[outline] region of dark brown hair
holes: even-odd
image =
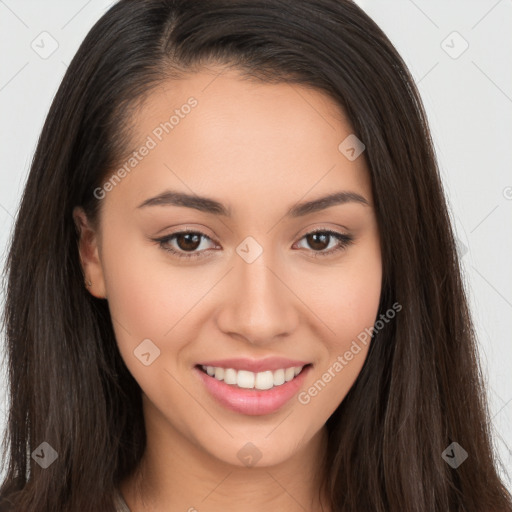
[[[379,316],[398,302],[404,308],[388,327],[374,334],[367,358],[353,387],[327,423],[329,439],[325,484],[334,511],[411,512],[457,511],[472,512],[512,511],[511,497],[498,477],[491,428],[473,330],[446,203],[422,102],[408,69],[386,36],[360,8],[349,0],[120,0],[93,26],[70,64],[44,124],[18,212],[6,268],[8,273],[5,313],[10,401],[4,447],[7,474],[0,493],[15,512],[113,512],[112,490],[137,467],[146,445],[140,387],[129,373],[118,351],[107,302],[90,295],[84,286],[77,245],[78,234],[72,218],[73,207],[82,205],[91,221],[98,222],[101,202],[93,193],[130,148],[130,118],[151,90],[164,80],[198,70],[207,62],[230,66],[255,80],[301,84],[326,93],[344,109],[358,138],[364,141],[382,247],[383,277]],[[43,442],[48,442],[59,454],[57,461],[44,470],[29,456]],[[440,455],[455,440],[470,454],[467,460],[454,470]]]

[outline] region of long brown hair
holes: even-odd
[[[16,220],[6,268],[8,274],[4,320],[6,329],[10,405],[4,447],[7,474],[0,492],[13,511],[60,512],[114,511],[113,488],[136,469],[146,446],[140,388],[127,369],[118,350],[107,303],[90,295],[84,287],[77,245],[78,235],[72,217],[73,207],[82,205],[91,221],[97,222],[100,202],[94,193],[130,147],[130,116],[152,88],[168,78],[195,71],[205,63],[224,63],[264,82],[285,82],[306,85],[328,94],[344,109],[358,138],[364,141],[382,247],[383,277],[379,316],[398,302],[403,309],[386,328],[375,332],[363,367],[353,387],[327,423],[329,441],[324,483],[334,511],[411,512],[457,511],[471,512],[512,511],[512,499],[497,474],[489,416],[476,349],[476,343],[442,186],[422,102],[408,69],[384,33],[356,4],[348,0],[120,0],[94,25],[73,59],[52,104],[36,150]],[[31,455],[46,441],[58,454],[57,461],[44,470]],[[468,453],[468,459],[453,469],[441,455],[455,441]]]

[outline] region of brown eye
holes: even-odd
[[[201,247],[203,240],[214,242],[204,233],[193,231],[182,231],[154,240],[157,241],[162,249],[178,257],[193,259],[191,258],[203,257],[207,251],[207,248],[200,248],[203,250],[197,250]]]
[[[319,257],[328,256],[346,248],[354,241],[354,237],[352,235],[344,234],[329,230],[316,230],[305,235],[301,240],[305,240],[308,247],[313,257]],[[334,241],[337,240],[337,245],[336,243],[328,250],[331,241]]]
[[[196,250],[199,246],[201,241],[201,235],[197,233],[180,233],[175,235],[176,239],[176,243],[179,249],[186,251],[192,251]]]
[[[330,240],[332,236],[324,232],[319,232],[315,233],[312,233],[305,236],[310,247],[316,250],[323,250],[327,247]]]

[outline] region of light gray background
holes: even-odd
[[[457,231],[464,272],[480,343],[480,355],[488,387],[489,401],[498,453],[510,476],[503,475],[508,487],[512,490],[512,340],[512,180],[510,142],[512,138],[512,69],[510,63],[512,52],[512,0],[358,0],[359,5],[378,23],[403,56],[418,84],[429,118],[454,225]],[[45,0],[0,0],[0,40],[2,49],[0,67],[0,265],[3,269],[8,239],[38,137],[51,102],[68,64],[88,31],[113,2],[105,0]],[[4,432],[6,404],[4,368],[0,368],[0,433]],[[39,47],[39,52],[50,51],[53,37],[59,47],[47,58],[42,58],[31,46]]]

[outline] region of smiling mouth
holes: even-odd
[[[269,390],[291,381],[301,374],[304,369],[312,365],[310,363],[303,366],[298,366],[258,372],[253,372],[245,370],[238,370],[231,368],[216,367],[212,366],[196,365],[199,370],[211,377],[226,384],[243,389]]]

